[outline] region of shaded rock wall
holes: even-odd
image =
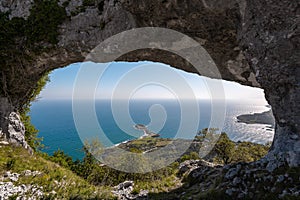
[[[299,125],[300,121],[300,49],[300,15],[299,1],[293,1],[285,0],[281,1],[271,0],[264,1],[254,0],[248,0],[242,30],[240,34],[242,48],[252,68],[256,73],[256,78],[265,92],[266,98],[272,107],[273,113],[277,123],[276,132],[272,149],[269,155],[271,159],[276,160],[284,158],[282,162],[286,162],[296,166],[300,166],[300,129]]]
[[[181,0],[164,0],[160,1],[144,0],[97,0],[93,1],[71,0],[60,0],[59,5],[65,8],[67,17],[57,28],[59,33],[55,44],[44,41],[34,42],[29,48],[23,45],[28,38],[21,36],[14,38],[14,47],[18,54],[12,53],[2,63],[0,76],[1,92],[0,122],[3,132],[7,132],[8,117],[11,112],[20,110],[25,103],[30,98],[38,80],[44,73],[56,68],[63,67],[71,63],[83,61],[86,55],[103,40],[117,33],[137,27],[153,26],[173,29],[181,32],[191,37],[200,43],[208,52],[216,63],[223,79],[235,81],[249,86],[261,86],[265,91],[267,100],[272,105],[277,124],[276,133],[271,156],[282,152],[284,160],[293,165],[300,165],[299,108],[299,50],[299,3],[295,1],[268,0],[261,2],[257,0],[226,0],[222,1],[212,0]],[[129,61],[146,60],[159,61],[187,71],[195,72],[195,69],[184,60],[175,55],[157,50],[142,50],[123,55],[118,59]],[[10,11],[9,18],[18,17],[29,18],[33,0],[2,0],[0,4],[0,12]],[[244,55],[240,48],[244,50]]]

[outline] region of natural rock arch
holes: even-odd
[[[62,10],[51,3],[51,7],[58,12],[52,13],[38,0],[3,0],[0,4],[1,13],[9,12],[9,20],[1,22],[14,30],[12,25],[22,25],[22,21],[27,23],[24,32],[11,34],[12,42],[6,44],[4,40],[7,35],[1,40],[0,109],[1,134],[10,139],[9,130],[19,128],[10,125],[17,119],[10,120],[9,116],[11,112],[20,110],[30,97],[36,86],[37,81],[48,71],[76,62],[83,61],[88,52],[105,39],[117,33],[137,27],[154,26],[169,28],[179,31],[195,39],[208,51],[216,63],[223,79],[235,81],[252,86],[261,87],[265,90],[266,98],[272,106],[277,125],[273,145],[267,157],[271,167],[275,163],[287,163],[291,166],[300,166],[300,130],[299,126],[300,112],[300,86],[299,23],[299,2],[287,0],[268,0],[264,1],[256,0],[226,0],[222,1],[214,0],[207,1],[189,0],[178,1],[174,0],[153,1],[149,0],[97,0],[93,1],[81,0],[61,0],[57,3],[64,8],[66,16],[57,16]],[[194,70],[183,60],[157,50],[142,50],[124,55],[120,60],[132,61],[145,60],[160,61],[188,71]],[[41,22],[31,15],[40,13],[48,14],[45,20],[50,20],[50,23]],[[8,45],[9,49],[5,49],[4,45]],[[30,27],[32,31],[26,31]],[[47,33],[44,29],[50,29]]]

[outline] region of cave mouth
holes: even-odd
[[[144,133],[133,128],[134,124],[148,125],[149,129],[155,133],[159,133],[162,138],[176,138],[193,139],[197,132],[205,128],[218,128],[218,132],[226,132],[232,141],[249,141],[264,144],[271,142],[274,134],[274,124],[270,124],[270,117],[274,120],[270,107],[265,100],[263,90],[242,85],[228,81],[212,79],[176,69],[166,64],[144,61],[142,62],[110,62],[109,66],[98,80],[93,98],[97,119],[101,127],[110,141],[107,146],[113,145],[141,137]],[[39,131],[39,137],[43,137],[44,151],[50,155],[59,148],[75,159],[80,159],[84,156],[80,150],[84,142],[77,132],[72,111],[72,102],[75,80],[83,64],[91,68],[99,68],[103,65],[90,62],[75,63],[63,68],[53,70],[49,75],[50,81],[41,92],[37,101],[32,102],[30,115],[33,123]],[[184,134],[176,132],[181,125],[182,109],[180,100],[188,105],[193,98],[198,102],[199,120],[194,131],[191,131],[187,128],[183,129]],[[212,101],[226,102],[226,111],[223,126],[216,127],[211,123],[212,109],[217,110],[219,105],[212,107]],[[212,99],[211,92],[219,92],[210,90],[206,83],[211,82],[219,82],[225,95],[217,99]],[[79,93],[81,97],[80,101],[85,102],[90,100],[86,92],[91,74],[85,73],[86,82],[81,84]],[[182,77],[181,81],[189,86],[194,96],[189,96],[184,87],[178,89],[180,82],[177,77]],[[119,105],[127,105],[129,113],[118,113]],[[174,77],[163,75],[168,71],[175,73]],[[158,82],[160,74],[168,82]],[[142,82],[146,77],[153,77],[153,81]],[[87,132],[95,132],[86,126]],[[266,115],[258,115],[254,113],[269,113]],[[113,101],[116,107],[114,112],[112,107]],[[194,115],[184,115],[189,118]],[[189,123],[186,127],[192,127]],[[131,119],[123,119],[122,117]]]

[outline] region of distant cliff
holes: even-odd
[[[260,113],[246,114],[237,116],[237,118],[238,122],[250,124],[264,124],[271,125],[272,128],[276,127],[275,126],[275,120],[273,115],[272,110],[270,110],[262,113]]]

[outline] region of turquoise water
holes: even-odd
[[[68,100],[40,100],[32,104],[30,113],[33,123],[39,131],[39,137],[43,137],[43,143],[45,146],[44,152],[51,154],[59,148],[64,151],[75,159],[81,159],[83,155],[81,149],[83,144],[77,132],[73,118],[72,107],[72,102]],[[157,131],[162,137],[169,138],[176,138],[176,132],[180,126],[181,116],[180,104],[175,100],[135,100],[129,102],[129,113],[132,119],[133,123],[126,124],[131,131],[129,134],[120,129],[115,121],[111,107],[111,102],[107,100],[98,100],[95,104],[97,119],[106,136],[113,144],[117,144],[129,140],[140,137],[143,133],[132,128],[133,124],[143,124],[147,125],[151,122],[151,118],[149,114],[149,109],[154,105],[160,105],[165,109],[166,119],[164,125]],[[273,139],[274,131],[268,129],[267,125],[259,124],[251,124],[237,123],[236,117],[241,114],[258,113],[268,110],[266,106],[259,103],[253,102],[227,101],[225,120],[224,126],[220,129],[228,134],[230,138],[236,141],[250,141],[260,143],[265,143]],[[197,130],[200,130],[209,126],[211,118],[211,105],[209,101],[201,100],[199,103],[200,118]],[[184,133],[184,138],[193,138],[197,132],[191,132],[187,127]],[[164,114],[156,116],[158,122],[164,119]],[[88,133],[94,131],[87,128]],[[156,128],[154,123],[153,128]]]

